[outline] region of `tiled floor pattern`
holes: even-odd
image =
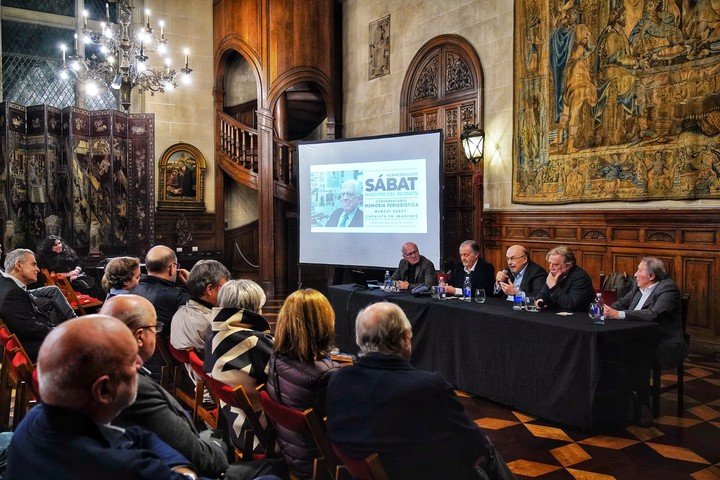
[[[511,469],[519,479],[559,480],[564,479],[586,480],[625,479],[641,480],[645,479],[658,480],[690,479],[701,480],[720,479],[720,353],[712,356],[690,354],[685,365],[685,411],[682,417],[677,417],[677,394],[670,391],[662,397],[660,415],[648,429],[633,425],[611,431],[593,432],[551,423],[482,399],[461,394],[461,398],[471,416],[486,432]],[[663,382],[675,382],[676,376],[663,375]]]

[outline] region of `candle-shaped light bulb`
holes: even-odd
[[[62,52],[62,57],[63,69],[66,65],[66,52],[67,48],[66,45],[62,44],[61,43],[60,48]]]
[[[149,9],[145,9],[145,19],[146,29],[150,30],[150,13],[151,13]]]
[[[78,53],[78,35],[76,32],[74,35],[74,45],[75,55],[79,54]]]
[[[109,3],[107,2],[105,3],[106,9],[106,18],[109,23],[110,21],[110,16]]]
[[[185,62],[185,69],[187,69],[189,64],[189,49],[186,48],[182,51],[184,52]]]
[[[165,40],[164,35],[164,26],[165,24],[163,20],[161,20],[158,22],[160,29],[161,42]]]
[[[88,20],[88,16],[89,14],[87,10],[83,10],[82,14],[83,18],[83,28],[87,29]]]

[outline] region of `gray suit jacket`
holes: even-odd
[[[199,475],[215,478],[219,476],[228,469],[228,461],[221,447],[210,441],[206,441],[200,438],[197,431],[180,405],[167,391],[149,377],[142,370],[138,376],[138,389],[136,401],[124,410],[114,419],[113,424],[123,427],[138,426],[153,432],[164,441],[188,459],[196,468]]]
[[[415,271],[415,278],[409,279],[407,277],[409,265],[408,261],[404,259],[401,259],[398,267],[391,277],[392,280],[401,280],[410,282],[409,290],[421,284],[431,287],[436,284],[436,270],[432,261],[421,255]]]
[[[685,342],[682,329],[681,308],[681,297],[677,286],[672,279],[666,278],[658,283],[643,306],[640,310],[634,310],[642,295],[638,287],[634,285],[630,292],[619,300],[612,304],[612,308],[625,312],[625,319],[633,321],[649,321],[658,322],[661,334],[658,346],[655,351],[655,356],[661,368],[671,368],[679,365],[687,355],[688,347]]]

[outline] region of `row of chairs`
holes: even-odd
[[[17,426],[24,417],[31,406],[35,404],[40,397],[37,385],[37,372],[33,363],[21,343],[14,334],[12,334],[4,323],[0,322],[0,349],[2,353],[2,364],[0,371],[0,430],[6,431]]]
[[[373,454],[365,459],[355,459],[347,456],[338,448],[330,443],[325,434],[325,422],[311,407],[303,411],[286,406],[273,400],[261,384],[258,389],[261,406],[271,424],[263,426],[258,412],[255,411],[245,389],[240,385],[233,388],[214,379],[204,372],[203,361],[193,349],[179,351],[166,342],[159,350],[169,352],[176,399],[187,406],[192,414],[193,421],[201,420],[215,429],[218,421],[218,408],[205,407],[204,396],[206,388],[217,406],[219,400],[242,411],[251,423],[252,431],[245,432],[242,449],[236,448],[236,456],[240,459],[249,459],[258,458],[258,454],[253,452],[254,440],[256,437],[266,456],[274,457],[279,455],[273,425],[278,425],[313,439],[320,455],[314,460],[313,471],[313,479],[345,480],[354,477],[363,480],[387,480],[388,477],[377,454]],[[185,392],[178,383],[184,365],[189,365],[196,376],[195,389],[192,393]]]
[[[74,311],[79,315],[85,315],[90,311],[97,309],[103,305],[103,301],[88,295],[75,291],[67,277],[50,272],[46,269],[40,269],[45,278],[48,286],[53,285],[58,287],[61,291]]]

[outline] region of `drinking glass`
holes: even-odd
[[[443,300],[445,300],[446,296],[445,287],[444,285],[437,285],[439,286],[434,286],[433,289],[435,290],[436,298]]]
[[[537,312],[538,308],[535,304],[535,298],[533,297],[526,297],[525,300],[525,310],[528,312]]]
[[[475,292],[475,301],[479,303],[484,303],[486,299],[486,295],[484,289],[476,289]]]

